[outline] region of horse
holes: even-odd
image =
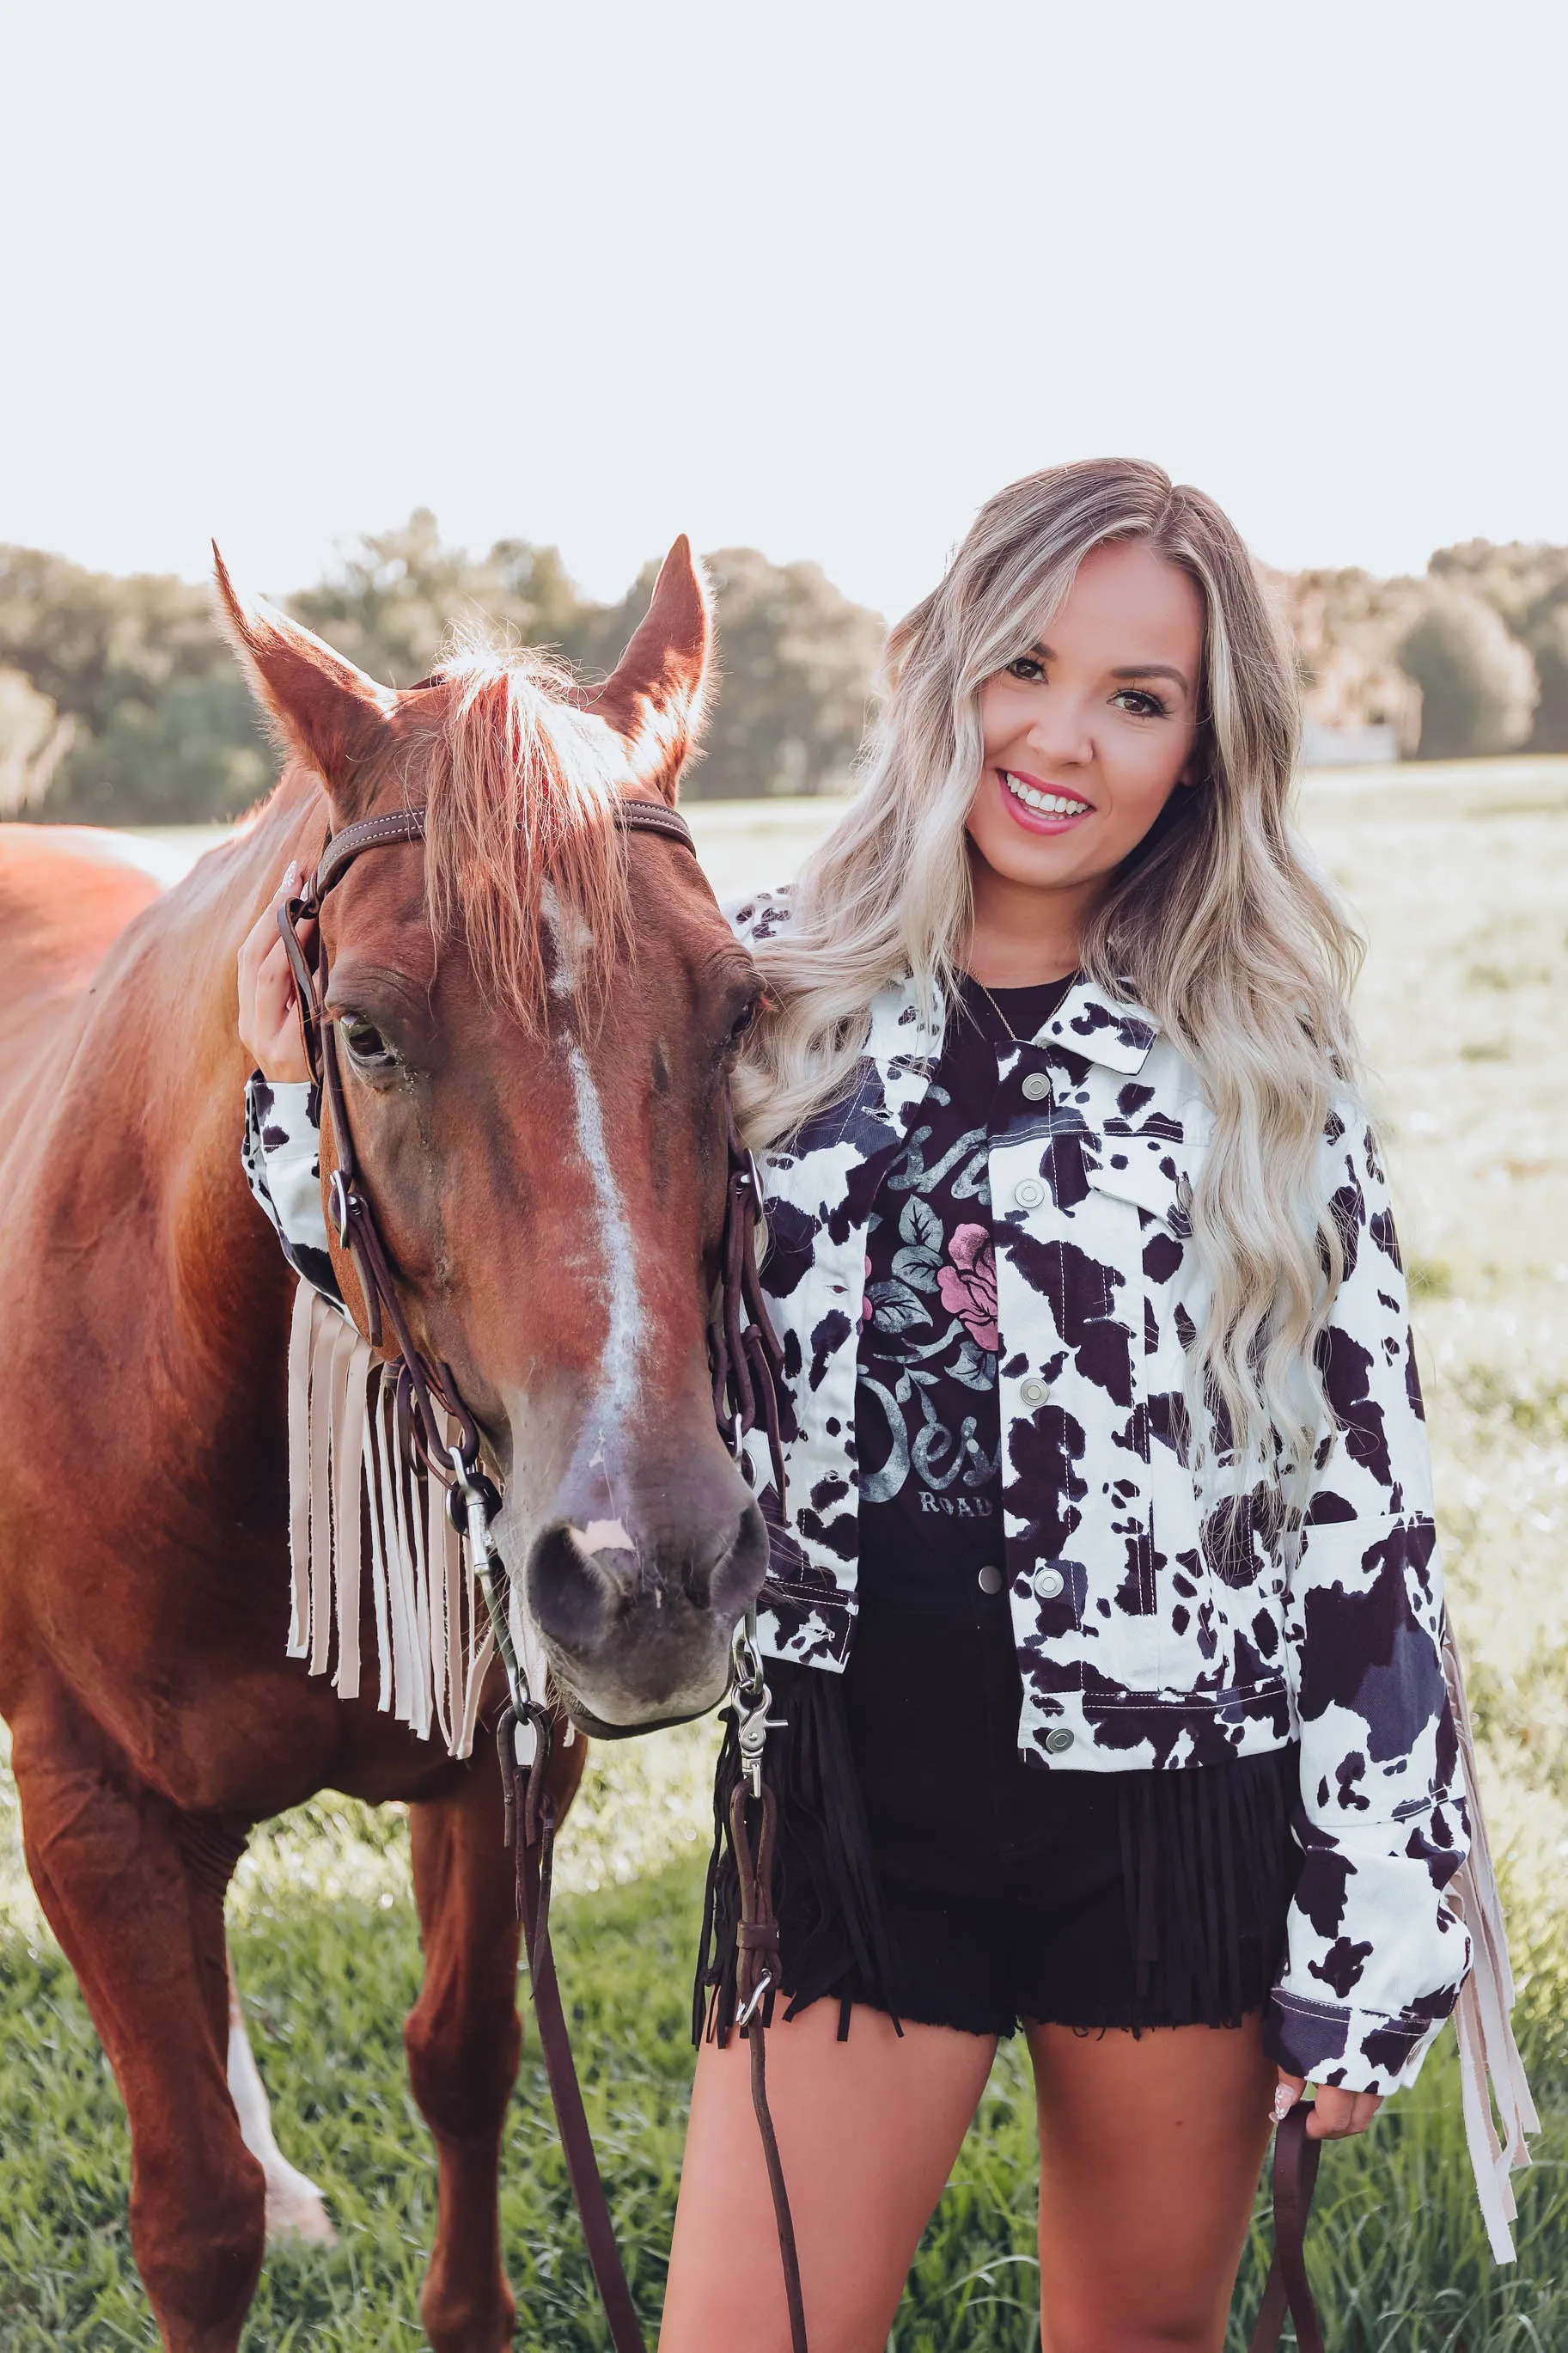
[[[263,2258],[265,2189],[225,2078],[230,2030],[224,1891],[252,1827],[325,1788],[408,1804],[425,1975],[405,2036],[413,2092],[437,2145],[439,2218],[420,2309],[435,2353],[498,2353],[517,2316],[499,2252],[498,2179],[504,2114],[519,2061],[518,1932],[493,1741],[462,1757],[290,1658],[287,1355],[295,1282],[247,1191],[238,1159],[246,1068],[237,1031],[236,955],[289,862],[309,872],[328,837],[365,818],[422,803],[426,834],[359,859],[321,911],[353,1141],[415,1340],[471,1411],[504,1504],[496,1534],[574,1725],[619,1737],[710,1708],[725,1690],[732,1630],[762,1586],[767,1541],[756,1504],[715,1427],[706,1334],[727,1196],[728,1070],[758,985],[689,850],[614,821],[618,796],[672,803],[709,689],[712,628],[705,587],[682,539],[619,666],[596,691],[525,652],[456,655],[418,688],[384,689],[285,616],[243,604],[218,566],[225,620],[287,760],[271,797],[168,893],[45,828],[0,832],[0,1342],[9,1393],[0,1437],[0,1681],[32,1883],[87,2000],[129,2114],[132,2251],[168,2353],[234,2353]],[[552,1745],[552,1795],[562,1810],[583,1772],[584,1740]],[[363,1311],[351,1260],[332,1243],[344,1295]],[[493,1721],[506,1694],[492,1676],[479,1713]]]

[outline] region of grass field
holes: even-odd
[[[1328,2151],[1312,2242],[1335,2353],[1545,2353],[1568,2345],[1568,1976],[1562,1889],[1568,1846],[1568,1057],[1560,1033],[1568,988],[1568,764],[1540,761],[1311,780],[1303,802],[1308,832],[1363,915],[1373,944],[1360,1008],[1412,1270],[1451,1588],[1482,1736],[1493,1837],[1504,1847],[1525,1982],[1519,2023],[1546,2126],[1521,2192],[1521,2263],[1494,2271],[1473,2206],[1449,2044],[1363,2141]],[[422,2342],[415,2309],[435,2196],[427,2138],[407,2093],[398,2034],[419,1967],[401,1821],[329,1799],[261,1833],[241,1867],[231,1907],[237,1968],[285,2148],[324,2186],[342,2233],[334,2253],[269,2256],[246,2347],[363,2353]],[[564,1844],[559,1945],[592,2113],[646,2320],[657,2319],[690,2065],[684,2022],[712,1733],[701,1725],[601,1755]],[[124,2223],[127,2143],[117,2096],[68,1972],[38,1918],[20,1869],[13,1790],[0,1770],[0,2353],[153,2345]],[[954,2179],[928,2234],[890,2344],[899,2353],[1036,2347],[1031,2101],[1015,2053],[1004,2052]],[[508,2260],[530,2348],[604,2346],[532,2049],[514,2104],[504,2203]],[[723,891],[786,872],[829,812],[786,804],[694,811],[709,869]],[[1229,2353],[1240,2353],[1256,2294],[1258,2237],[1239,2286]]]

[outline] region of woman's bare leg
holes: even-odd
[[[838,2004],[825,1999],[767,2033],[767,2080],[795,2222],[812,2353],[883,2353],[908,2271],[984,2090],[995,2047],[993,2040],[942,2028],[908,2025],[900,2041],[886,2015],[858,2005],[847,2042],[837,2042]],[[788,2353],[789,2335],[774,2219],[751,2094],[749,2050],[739,2037],[724,2051],[705,2043],[698,2058],[659,2353]]]
[[[1062,2026],[1035,2027],[1028,2035],[1036,2075],[1042,2158],[1039,2232],[1042,2286],[1041,2353],[1218,2353],[1271,2120],[1276,2071],[1263,2054],[1259,2021],[1252,2016],[1236,2030],[1190,2027],[1082,2036]]]

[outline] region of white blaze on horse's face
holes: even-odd
[[[591,1421],[599,1423],[595,1451],[603,1453],[612,1427],[631,1415],[641,1375],[644,1322],[638,1292],[636,1240],[611,1157],[599,1092],[582,1041],[568,1024],[561,1031],[561,1047],[571,1080],[579,1153],[587,1171],[595,1206],[606,1322],[598,1392],[589,1410]],[[585,943],[568,936],[552,888],[545,887],[542,910],[552,953],[552,993],[569,1001],[574,995],[576,958]]]

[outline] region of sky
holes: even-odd
[[[102,568],[202,575],[214,534],[246,587],[279,594],[316,577],[355,536],[432,507],[448,540],[478,550],[508,534],[558,545],[580,585],[607,600],[676,535],[817,562],[846,593],[892,617],[926,591],[987,493],[1032,469],[1078,456],[1141,454],[1215,494],[1267,562],[1419,570],[1433,546],[1472,536],[1567,541],[1563,121],[1568,15],[1561,0],[459,0],[0,2],[6,338],[0,353],[0,536]]]

